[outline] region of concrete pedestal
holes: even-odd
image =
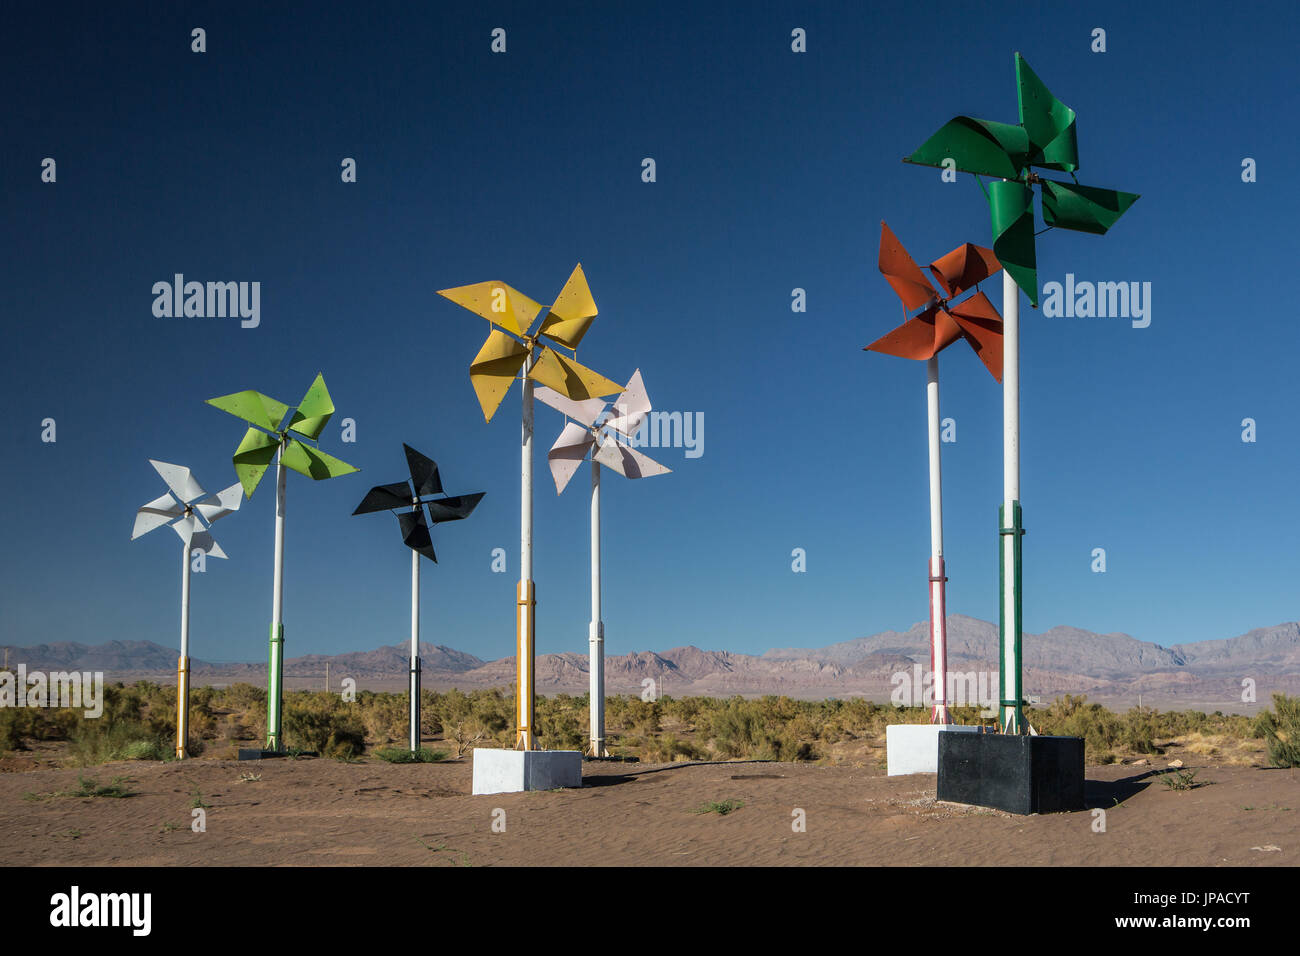
[[[994,808],[1018,814],[1078,811],[1085,808],[1084,742],[1081,738],[1038,735],[981,734],[977,735],[940,735],[937,799]]]
[[[938,773],[939,736],[940,732],[978,733],[982,728],[975,726],[928,724],[909,724],[905,725],[889,725],[886,729],[887,757],[887,775],[891,776],[924,773]]]
[[[530,751],[478,748],[472,752],[473,783],[471,792],[476,795],[582,787],[582,753],[578,751]]]

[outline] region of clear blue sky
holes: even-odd
[[[663,450],[669,477],[605,483],[605,620],[610,653],[687,644],[738,651],[824,645],[925,619],[928,541],[923,365],[860,350],[900,320],[897,301],[874,267],[882,217],[923,262],[966,240],[989,243],[986,204],[970,176],[954,184],[898,160],[956,113],[1015,122],[1014,50],[1079,114],[1080,182],[1143,194],[1106,238],[1053,231],[1039,240],[1040,278],[1152,282],[1152,326],[1138,331],[1121,319],[1051,319],[1022,308],[1026,630],[1066,624],[1166,643],[1225,637],[1298,617],[1296,333],[1290,290],[1297,250],[1295,4],[1268,4],[1238,13],[1216,4],[864,4],[452,4],[354,6],[229,4],[9,11],[3,36],[4,326],[0,643],[177,639],[178,543],[166,530],[130,542],[134,509],[163,491],[147,458],[190,464],[210,491],[235,481],[230,459],[244,426],[202,400],[249,387],[294,403],[322,369],[339,409],[321,444],[364,472],[319,484],[289,475],[285,653],[357,650],[406,639],[410,561],[389,515],[350,516],[369,486],[404,478],[403,440],[439,460],[447,491],[488,493],[470,520],[436,529],[439,566],[424,565],[424,638],[490,658],[512,653],[518,552],[518,386],[485,425],[467,376],[486,324],[434,294],[438,288],[498,278],[547,303],[581,260],[601,311],[579,358],[621,382],[640,366],[656,408],[705,413],[704,457]],[[1000,391],[972,355],[954,349],[943,358],[944,413],[958,421],[958,443],[944,446],[950,611],[997,620],[997,507],[1001,498]],[[264,659],[270,604],[274,487],[269,481],[216,531],[230,557],[194,580],[193,655],[211,660]],[[587,650],[588,540],[585,473],[557,500],[542,459],[561,419],[539,407],[536,549],[539,652]],[[153,317],[151,285],[179,271],[191,279],[261,281],[261,322]],[[340,182],[341,158],[357,158],[358,183]],[[490,572],[492,548],[507,549],[509,573]],[[190,53],[192,27],[207,29],[207,53]],[[357,420],[357,444],[340,442],[341,418]],[[1258,443],[1240,441],[1242,418],[1258,420]],[[1107,53],[1090,53],[1092,28],[1107,29]],[[493,27],[507,29],[506,54],[489,52]],[[1241,182],[1242,157],[1258,161],[1258,183]],[[1107,573],[1090,572],[1092,548],[1107,549]],[[57,159],[57,184],[39,181],[45,156]],[[791,313],[792,288],[807,289],[808,312]],[[43,418],[57,419],[57,443],[40,442]],[[806,29],[808,53],[790,52],[793,28]],[[657,160],[657,183],[641,182],[642,158]],[[807,550],[807,573],[791,572],[793,548]]]

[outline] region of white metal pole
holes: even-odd
[[[927,364],[927,394],[931,549],[929,568],[930,620],[934,701],[931,718],[931,723],[946,724],[950,722],[947,704],[945,567],[943,553],[943,537],[939,370],[938,355],[930,358]]]
[[[282,713],[283,619],[282,615],[284,544],[286,496],[286,472],[282,462],[283,444],[276,458],[276,508],[274,534],[273,599],[273,614],[268,662],[267,749],[282,750]]]
[[[411,606],[410,662],[409,683],[409,737],[410,749],[414,752],[420,749],[420,679],[421,665],[419,655],[420,553],[412,549],[411,585],[412,589]],[[418,503],[412,510],[419,511]]]
[[[589,627],[589,673],[590,755],[597,757],[606,756],[604,737],[604,709],[605,705],[603,645],[604,641],[601,605],[600,510],[600,464],[593,459],[591,463],[592,480],[590,513],[591,521],[591,621]]]
[[[1002,633],[1000,695],[1004,702],[1001,708],[1001,722],[1004,732],[1020,733],[1020,659],[1019,636],[1021,632],[1019,583],[1019,523],[1017,519],[1020,497],[1019,346],[1019,288],[1010,273],[1003,269],[1003,344],[1004,494],[1000,533],[1002,577],[1001,588]]]
[[[177,702],[177,728],[176,755],[179,760],[187,757],[188,741],[189,663],[190,586],[191,580],[191,557],[189,543],[182,542],[182,580],[180,654],[178,663]]]
[[[525,364],[522,386],[521,475],[521,574],[517,595],[517,726],[516,749],[533,750],[535,745],[533,721],[534,701],[534,633],[535,591],[532,579],[532,470],[533,406],[533,381],[527,376],[535,361],[531,352]]]

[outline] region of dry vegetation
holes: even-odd
[[[774,696],[756,699],[670,698],[648,701],[626,696],[607,699],[607,731],[611,754],[654,762],[729,759],[814,761],[831,764],[883,765],[885,725],[900,722],[925,722],[929,715],[920,708],[902,709],[860,700],[803,701]],[[1030,712],[1030,721],[1038,732],[1084,737],[1090,765],[1182,752],[1226,763],[1296,766],[1300,758],[1300,699],[1275,694],[1274,708],[1254,717],[1135,709],[1119,715],[1081,697],[1066,696]],[[104,715],[88,720],[77,710],[33,708],[0,710],[0,751],[39,750],[65,766],[89,766],[120,759],[169,759],[175,734],[175,688],[142,682],[106,686]],[[288,747],[348,761],[406,748],[406,695],[360,691],[351,702],[334,693],[298,691],[285,694],[284,736]],[[423,739],[436,745],[421,753],[421,760],[463,756],[476,746],[510,746],[513,739],[512,693],[507,689],[423,694]],[[200,687],[191,692],[191,753],[199,757],[233,758],[240,747],[256,747],[264,736],[266,692],[252,685],[238,684],[223,688]],[[586,737],[587,697],[560,694],[537,701],[537,722],[543,747],[582,750]],[[975,708],[957,708],[954,715],[958,723],[987,723]]]

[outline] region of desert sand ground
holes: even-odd
[[[1103,833],[1093,811],[1026,817],[936,802],[934,775],[889,778],[877,769],[764,762],[647,764],[587,763],[583,789],[472,797],[470,761],[408,765],[311,759],[259,761],[123,762],[92,768],[0,773],[0,865],[412,865],[431,866],[552,865],[682,866],[753,865],[1296,865],[1300,855],[1300,771],[1188,764],[1207,785],[1179,792],[1162,785],[1165,763],[1088,768],[1088,803],[1105,811]],[[51,795],[76,788],[83,774],[103,783],[125,776],[133,796],[87,798]],[[744,804],[726,815],[693,812],[708,802],[732,800]],[[206,833],[190,829],[195,795],[206,806]],[[804,810],[807,832],[795,832],[796,809]]]

